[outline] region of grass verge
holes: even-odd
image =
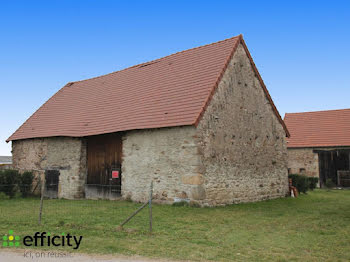
[[[289,198],[214,208],[197,208],[181,206],[153,205],[154,234],[148,235],[148,213],[146,208],[125,226],[126,231],[116,231],[117,225],[141,205],[125,201],[61,200],[45,200],[43,212],[43,225],[38,227],[39,199],[20,199],[0,200],[0,234],[6,234],[11,228],[18,236],[32,235],[37,231],[44,231],[59,234],[63,232],[84,236],[79,249],[75,251],[70,248],[51,248],[51,250],[62,250],[73,252],[133,255],[184,260],[251,261],[350,261],[350,190],[316,190],[295,199]]]

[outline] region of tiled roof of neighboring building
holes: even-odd
[[[297,113],[286,113],[284,120],[287,126],[291,136],[289,137],[287,146],[290,148],[301,147],[322,147],[345,146],[350,146],[350,109],[345,109],[341,110],[320,111]]]
[[[257,70],[241,35],[226,40],[176,53],[156,60],[138,65],[116,72],[86,80],[68,83],[53,96],[30,117],[7,141],[39,137],[66,136],[79,137],[137,129],[157,128],[190,125],[197,125],[239,43],[243,44],[247,52],[257,76],[259,79],[275,113],[288,136],[288,132]]]
[[[0,164],[12,164],[12,157],[10,156],[0,156]]]

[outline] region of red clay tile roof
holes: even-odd
[[[345,109],[341,110],[336,110],[322,111],[298,113],[286,113],[284,120],[291,135],[287,143],[288,148],[303,147],[322,147],[345,146],[350,146],[350,109]]]
[[[252,64],[268,98],[278,118],[288,134],[287,130],[268,92],[240,35],[235,37],[211,44],[176,53],[169,56],[135,66],[119,71],[90,79],[69,83],[62,88],[32,115],[7,141],[39,137],[65,136],[78,137],[138,129],[156,128],[189,125],[197,125],[239,43],[245,47]]]

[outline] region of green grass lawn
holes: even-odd
[[[39,199],[22,199],[0,200],[0,234],[5,234],[12,228],[16,235],[23,236],[28,234],[32,235],[37,231],[45,231],[57,234],[64,232],[83,236],[82,242],[77,252],[134,255],[185,260],[254,261],[350,261],[350,190],[317,190],[295,199],[287,198],[255,203],[243,204],[214,208],[179,207],[164,205],[154,205],[153,212],[154,234],[148,235],[148,212],[146,208],[125,226],[126,231],[116,231],[117,225],[141,205],[124,201],[60,200],[45,200],[43,214],[43,226],[37,225],[39,205]],[[67,252],[72,248],[66,248]]]

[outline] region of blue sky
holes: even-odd
[[[231,37],[242,33],[255,62],[282,116],[287,112],[350,108],[350,1],[166,1],[94,1],[84,0],[36,1],[0,1],[0,91],[1,96],[0,141],[0,155],[10,155],[11,145],[4,141],[43,103],[67,82],[88,78],[107,73],[183,50]]]

